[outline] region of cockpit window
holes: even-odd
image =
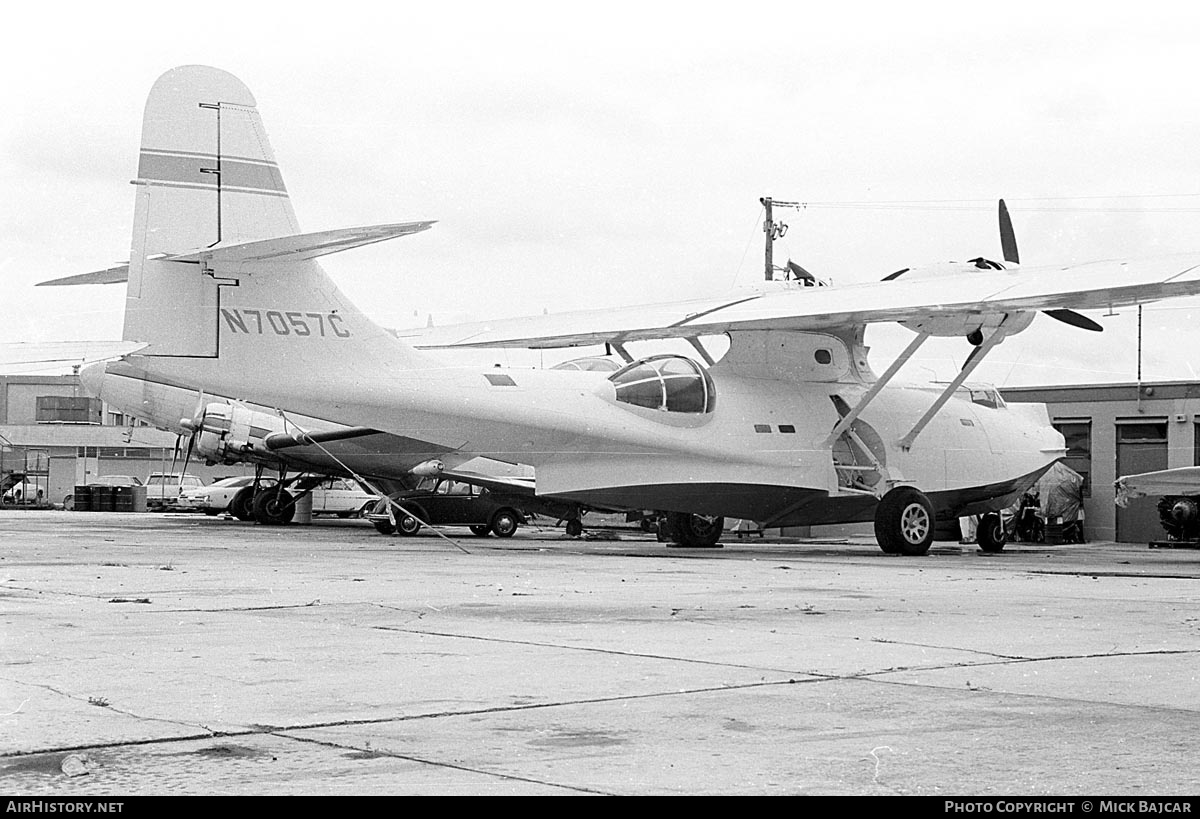
[[[616,401],[662,411],[695,414],[712,412],[715,408],[716,398],[714,385],[707,372],[692,360],[680,356],[665,355],[648,358],[633,363],[613,374],[609,379],[616,386]]]
[[[983,406],[995,409],[1002,409],[1008,407],[1006,402],[995,387],[990,385],[978,385],[973,384],[967,385],[963,388],[969,393],[972,403]]]
[[[551,367],[556,370],[571,370],[601,372],[614,372],[621,368],[619,363],[608,358],[600,357],[589,357],[570,360]]]

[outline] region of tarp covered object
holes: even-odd
[[[1056,462],[1039,480],[1030,490],[1037,493],[1040,501],[1039,511],[1047,522],[1069,524],[1079,519],[1083,500],[1083,476],[1060,462]],[[1013,508],[1014,515],[1020,506],[1019,501]]]

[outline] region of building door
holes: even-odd
[[[1117,477],[1166,469],[1168,462],[1167,439],[1167,425],[1165,421],[1140,421],[1134,422],[1118,422],[1116,430],[1117,446]],[[1126,508],[1117,507],[1116,524],[1116,540],[1122,542],[1147,542],[1164,539],[1165,535],[1160,523],[1157,508],[1158,496],[1133,499]]]

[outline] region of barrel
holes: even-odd
[[[117,512],[134,512],[134,499],[132,486],[115,486],[111,487],[113,496],[113,510]]]
[[[132,511],[135,512],[147,512],[147,488],[144,486],[132,486]]]
[[[75,485],[73,492],[73,507],[75,511],[92,511],[92,498],[91,487],[87,485]]]
[[[109,512],[114,511],[114,496],[113,491],[114,487],[99,485],[94,485],[91,487],[92,495],[92,510],[100,512]]]

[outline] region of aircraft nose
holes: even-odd
[[[96,397],[100,397],[100,392],[106,372],[106,365],[103,361],[86,366],[80,371],[79,376],[81,382],[87,392]]]

